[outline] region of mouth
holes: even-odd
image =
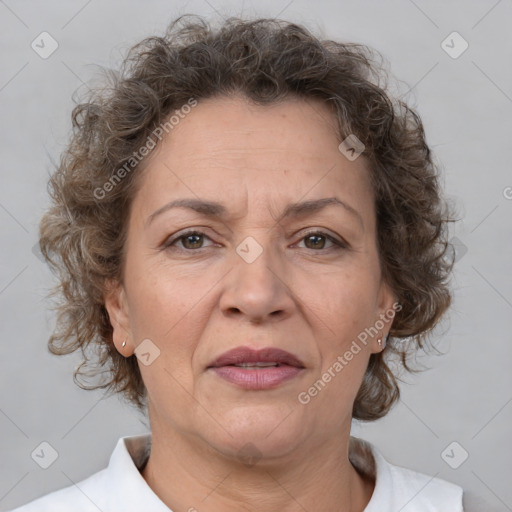
[[[210,364],[207,368],[223,379],[237,386],[251,390],[260,390],[273,388],[299,375],[306,368],[301,360],[292,354],[283,350],[275,348],[266,348],[258,350],[254,350],[247,347],[238,347],[223,354]]]

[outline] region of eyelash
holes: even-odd
[[[332,247],[324,249],[308,249],[311,251],[316,252],[347,249],[349,248],[348,243],[338,240],[332,236],[322,231],[315,230],[307,233],[301,238],[301,241],[313,235],[324,237],[334,244]],[[164,242],[163,249],[176,250],[183,252],[198,252],[207,247],[202,247],[195,249],[191,249],[172,247],[175,243],[188,237],[188,236],[197,235],[209,238],[205,233],[194,229],[185,232],[171,240]]]

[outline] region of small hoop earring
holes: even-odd
[[[122,347],[125,347],[126,345],[126,340],[124,340],[122,344]]]

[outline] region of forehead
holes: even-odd
[[[254,105],[241,96],[211,98],[201,101],[187,114],[182,116],[150,156],[143,174],[140,193],[142,206],[158,208],[173,199],[192,197],[220,201],[241,215],[251,206],[272,207],[280,212],[288,203],[334,196],[349,204],[369,206],[372,201],[372,193],[364,156],[350,162],[338,149],[339,142],[336,119],[331,110],[319,100],[307,100],[291,98],[279,103],[267,105]]]
[[[328,146],[337,141],[337,124],[334,115],[324,103],[319,100],[308,100],[292,97],[277,103],[266,105],[255,105],[240,94],[228,97],[222,96],[200,100],[197,106],[191,109],[190,113],[182,117],[161,146],[163,150],[173,150],[178,157],[193,160],[210,157],[216,158],[220,153],[224,159],[238,160],[249,159],[248,163],[258,160],[265,160],[265,152],[288,152],[288,158],[308,157],[318,159]],[[330,156],[325,154],[326,160]]]

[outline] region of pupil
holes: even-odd
[[[316,239],[323,239],[323,237],[318,235],[311,235],[307,237],[309,239],[307,240]],[[315,245],[317,248],[318,246],[318,244],[312,244]],[[320,248],[323,248],[323,244],[322,243]],[[325,244],[325,241],[324,242]]]
[[[185,240],[189,241],[191,239],[195,238],[196,240],[196,242],[192,242],[192,245],[199,243],[197,240],[198,238],[200,242],[201,236],[202,235],[193,234],[192,235],[188,235]]]

